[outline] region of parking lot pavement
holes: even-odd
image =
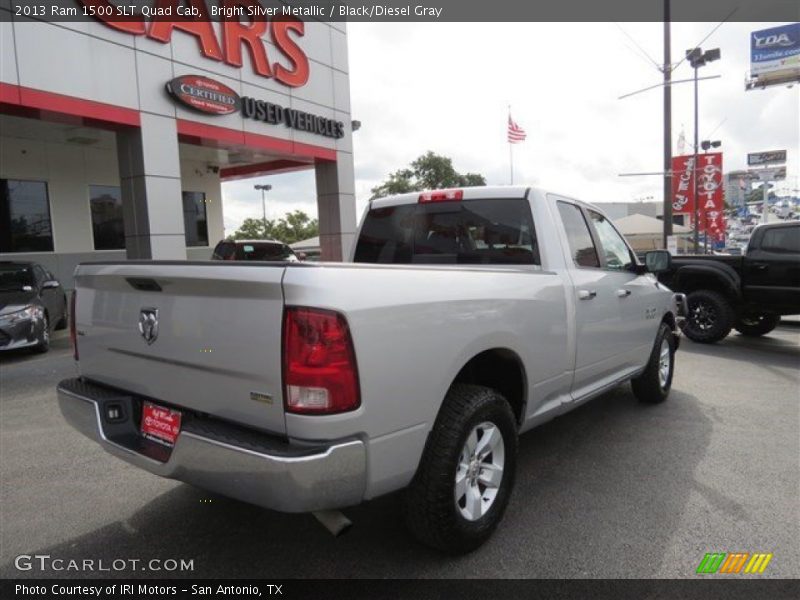
[[[355,524],[349,534],[335,540],[309,515],[280,515],[149,475],[111,457],[65,424],[56,406],[54,385],[75,372],[65,337],[57,338],[49,355],[0,357],[0,460],[1,472],[0,573],[1,577],[42,576],[36,571],[18,572],[12,563],[18,554],[45,554],[66,559],[167,558],[194,559],[193,577],[515,577],[670,577],[692,577],[705,552],[772,552],[774,557],[762,577],[800,577],[800,515],[797,510],[800,460],[800,323],[793,321],[764,338],[752,339],[733,334],[717,345],[705,346],[683,340],[671,397],[663,406],[638,405],[625,385],[522,437],[517,485],[505,519],[489,543],[471,555],[453,559],[418,546],[402,527],[397,494],[345,511]],[[124,571],[101,576],[159,576],[165,573]],[[80,577],[81,573],[48,573]]]

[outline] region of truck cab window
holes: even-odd
[[[602,252],[605,259],[605,268],[611,270],[619,271],[628,269],[634,262],[633,257],[627,245],[622,237],[616,230],[608,219],[602,215],[592,210],[588,210],[592,222],[599,238]]]
[[[370,210],[362,227],[353,261],[365,263],[471,264],[541,264],[536,236],[528,200],[523,198],[513,199],[493,198],[423,204],[407,204]]]
[[[573,260],[576,266],[582,267],[599,268],[600,262],[587,224],[578,206],[570,203],[560,201],[557,203],[561,219],[565,227],[569,245]]]
[[[789,254],[800,254],[800,226],[793,226],[789,227],[778,227],[765,231],[761,246],[762,250],[769,252]]]

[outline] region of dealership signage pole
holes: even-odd
[[[672,166],[671,101],[671,74],[672,70],[671,59],[671,35],[670,12],[670,0],[664,0],[664,51],[663,74],[664,79],[663,102],[663,153],[664,174],[663,191],[663,245],[667,249],[669,239],[673,232],[672,221],[672,193],[671,170]]]
[[[693,234],[694,252],[696,255],[699,251],[699,211],[698,182],[699,174],[698,170],[699,148],[699,113],[698,90],[698,79],[697,79],[699,64],[694,63],[694,136],[693,151],[692,174],[693,190],[692,194],[694,203],[693,224],[694,233]]]
[[[695,254],[699,252],[699,229],[700,225],[699,214],[698,182],[699,174],[699,113],[698,90],[698,71],[701,66],[720,58],[721,54],[720,49],[713,49],[703,52],[699,46],[686,51],[686,57],[694,71],[694,145],[692,169],[692,182],[693,192],[692,196],[694,204],[693,219],[694,234],[693,238]],[[708,230],[704,234],[708,236]]]

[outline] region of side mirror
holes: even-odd
[[[55,289],[60,287],[60,283],[56,280],[46,280],[48,281],[44,281],[42,285],[42,289]]]
[[[656,274],[669,270],[671,267],[671,255],[669,251],[663,250],[653,250],[655,251],[650,251],[645,254],[645,264],[648,272]]]
[[[300,261],[304,261],[308,258],[307,257],[306,253],[302,252],[298,252],[297,255],[298,260]]]

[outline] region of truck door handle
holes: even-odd
[[[757,263],[753,265],[754,269],[759,271],[763,271],[768,269],[768,264],[762,263]]]
[[[596,297],[596,291],[592,290],[579,290],[578,293],[578,297],[581,301],[582,300],[592,299]]]
[[[631,295],[631,291],[626,289],[620,289],[616,291],[616,295],[619,297],[626,297]]]

